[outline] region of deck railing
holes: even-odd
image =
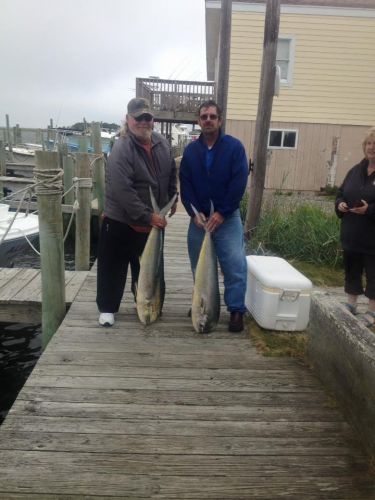
[[[154,111],[158,111],[195,113],[201,102],[209,99],[213,99],[215,94],[215,83],[211,82],[172,80],[155,78],[136,78],[136,96],[146,98],[150,101],[151,106]]]

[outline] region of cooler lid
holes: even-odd
[[[278,257],[250,255],[246,257],[248,270],[264,285],[268,287],[283,289],[303,290],[312,288],[312,282],[284,259]]]

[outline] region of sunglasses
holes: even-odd
[[[218,115],[216,114],[201,114],[199,118],[204,121],[209,120],[207,119],[214,120],[218,119]]]
[[[137,117],[134,117],[135,121],[139,122],[143,121],[150,122],[154,119],[153,118],[150,114],[143,114]]]

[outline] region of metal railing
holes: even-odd
[[[213,99],[215,94],[215,83],[211,82],[172,80],[155,78],[136,78],[136,96],[146,98],[150,101],[151,106],[154,111],[180,112],[195,113],[201,102],[209,99]]]

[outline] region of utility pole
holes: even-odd
[[[267,159],[267,145],[270,122],[272,110],[273,97],[275,88],[276,64],[276,59],[280,13],[280,0],[267,0],[266,8],[262,64],[258,106],[254,142],[254,168],[250,178],[249,199],[245,223],[245,233],[248,237],[251,230],[257,226],[259,220],[264,187]]]
[[[220,28],[219,51],[219,66],[217,90],[217,102],[222,111],[222,124],[221,129],[225,132],[227,106],[228,88],[229,75],[230,53],[231,26],[232,8],[232,0],[221,0]]]

